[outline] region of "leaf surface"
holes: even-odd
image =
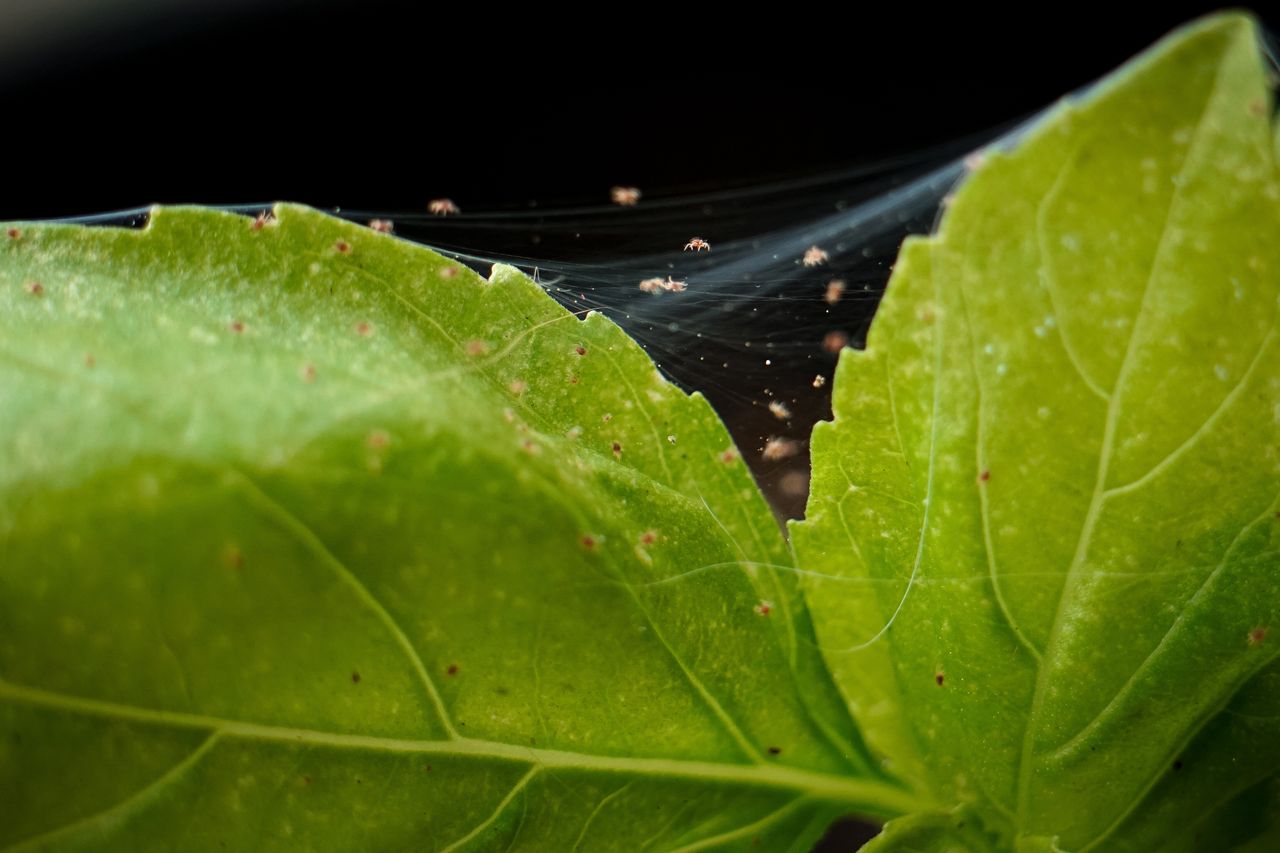
[[[664,382],[642,350],[601,315],[572,316],[516,270],[498,266],[489,280],[428,250],[302,208],[283,205],[265,226],[226,212],[158,208],[144,231],[22,224],[0,240],[0,796],[0,847],[43,849],[691,849],[804,846],[845,810],[887,815],[910,809],[914,799],[874,767],[819,655],[782,535],[710,406]]]
[[[945,803],[975,803],[987,824],[1024,849],[1055,843],[1067,850],[1207,849],[1205,829],[1259,832],[1275,823],[1280,741],[1280,388],[1277,311],[1280,300],[1280,207],[1268,92],[1253,23],[1240,15],[1214,17],[1176,34],[1078,101],[1065,103],[1007,152],[990,152],[957,193],[935,236],[905,245],[864,352],[845,351],[835,380],[835,420],[814,430],[815,473],[808,518],[793,533],[820,642],[869,742],[901,774]]]

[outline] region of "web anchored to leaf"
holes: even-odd
[[[1250,630],[1280,618],[1280,550],[1276,546],[1280,457],[1276,360],[1278,187],[1262,70],[1249,23],[1216,18],[1159,47],[1120,84],[1061,109],[1013,152],[992,154],[950,207],[937,236],[907,245],[864,353],[847,353],[836,380],[836,423],[815,431],[815,485],[808,521],[794,529],[808,596],[824,648],[869,740],[944,799],[980,804],[991,827],[1010,836],[1054,838],[1063,849],[1151,849],[1171,843],[1165,814],[1197,814],[1206,828],[1242,807],[1234,797],[1273,777],[1277,756],[1269,749],[1234,752],[1242,738],[1277,738],[1238,720],[1239,707],[1274,704],[1274,652]],[[826,576],[865,579],[867,594]]]
[[[845,351],[835,380],[835,420],[813,434],[813,488],[806,521],[792,527],[796,559],[707,401],[666,383],[642,349],[600,314],[565,311],[535,282],[500,264],[489,278],[388,234],[287,205],[258,220],[202,209],[157,209],[144,231],[22,224],[0,247],[0,739],[0,844],[16,849],[802,850],[842,813],[894,820],[870,849],[1199,850],[1276,837],[1280,784],[1280,360],[1275,357],[1280,298],[1280,194],[1266,85],[1251,21],[1226,15],[1179,32],[1110,82],[1055,110],[1023,138],[973,161],[935,236],[906,242],[865,352]],[[764,455],[794,452],[791,439],[770,442]],[[787,421],[790,407],[775,398],[768,417]]]

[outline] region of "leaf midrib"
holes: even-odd
[[[915,810],[921,805],[912,793],[891,782],[861,779],[777,765],[722,763],[713,761],[597,755],[519,745],[467,737],[432,740],[353,734],[259,723],[213,716],[161,710],[71,695],[12,683],[0,678],[0,698],[24,704],[137,723],[207,731],[226,737],[371,751],[507,760],[548,768],[672,778],[680,778],[779,789],[801,791],[812,798],[848,805],[860,813],[876,816],[890,816]]]
[[[1070,600],[1074,594],[1080,571],[1091,545],[1094,528],[1108,494],[1107,483],[1115,434],[1118,427],[1123,388],[1132,365],[1132,358],[1148,306],[1153,283],[1161,268],[1170,233],[1173,214],[1181,202],[1185,173],[1194,160],[1209,112],[1220,92],[1223,68],[1219,66],[1205,99],[1204,106],[1176,176],[1164,222],[1116,377],[1107,400],[1107,409],[1092,497],[1078,538],[1077,545],[1060,594],[1041,663],[1037,668],[1037,676],[1018,761],[1018,791],[1016,821],[1021,834],[1027,830],[1028,809],[1035,756],[1034,740],[1046,693],[1046,676],[1052,670],[1049,664],[1056,656]],[[1086,848],[1095,846],[1116,828],[1115,823],[1085,844]],[[1122,819],[1146,793],[1145,789],[1123,813]]]

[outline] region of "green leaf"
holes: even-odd
[[[835,383],[835,420],[814,430],[814,488],[807,518],[793,533],[820,642],[870,744],[901,775],[944,803],[973,803],[988,825],[1025,850],[1055,843],[1067,850],[1221,849],[1280,822],[1276,783],[1280,757],[1280,388],[1277,316],[1280,297],[1280,199],[1265,77],[1253,22],[1241,15],[1211,18],[1173,36],[1078,102],[1064,104],[1009,152],[992,152],[956,195],[935,236],[905,245],[865,352],[844,352]]]
[[[997,842],[985,830],[970,808],[961,806],[952,813],[934,812],[922,812],[889,821],[878,836],[862,848],[862,853],[988,853]],[[1043,853],[1052,853],[1047,848]]]
[[[696,849],[749,845],[800,850],[842,811],[891,816],[919,802],[874,766],[823,664],[781,533],[710,406],[666,383],[637,345],[601,315],[572,316],[516,270],[497,266],[490,280],[417,246],[298,207],[280,207],[268,224],[209,210],[157,209],[144,231],[21,224],[0,240],[0,799],[0,844],[33,849]]]

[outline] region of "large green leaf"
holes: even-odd
[[[158,209],[144,231],[18,224],[0,241],[0,637],[0,844],[27,849],[668,849],[750,845],[800,850],[842,811],[891,816],[917,801],[873,765],[821,659],[780,531],[708,404],[667,384],[636,344],[600,315],[572,316],[516,270],[498,267],[489,281],[431,251],[299,207],[282,207],[270,224],[212,210]]]
[[[1280,354],[1276,342],[1280,293],[1280,196],[1264,71],[1253,24],[1242,16],[1224,16],[1179,32],[1083,100],[1062,105],[1009,153],[992,153],[961,188],[935,236],[905,245],[865,352],[845,352],[835,382],[835,421],[814,431],[814,487],[807,520],[793,529],[819,639],[870,745],[941,803],[973,803],[987,828],[1028,849],[1110,850],[1223,849],[1276,825],[1280,809]],[[902,843],[947,831],[940,819],[919,818]]]

